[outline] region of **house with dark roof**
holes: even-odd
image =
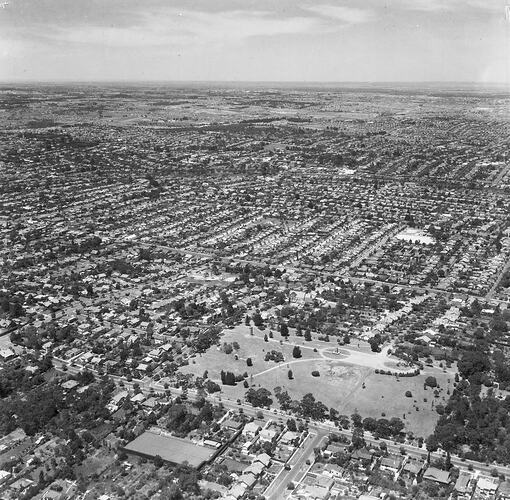
[[[353,452],[351,456],[351,460],[356,463],[360,466],[365,467],[371,464],[373,457],[373,453],[366,448],[361,448],[363,449],[358,449]]]
[[[400,469],[404,461],[404,457],[397,455],[389,455],[382,458],[380,462],[380,469],[396,474]]]
[[[416,478],[421,472],[425,466],[425,462],[421,460],[410,459],[405,463],[401,474],[405,477],[412,479]]]

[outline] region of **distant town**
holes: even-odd
[[[141,85],[2,85],[0,92],[0,498],[48,500],[187,499],[267,500],[406,499],[510,500],[510,94],[498,89],[401,86]]]

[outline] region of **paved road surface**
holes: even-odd
[[[303,272],[327,277],[346,278],[353,282],[366,283],[370,283],[382,285],[395,286],[404,289],[444,295],[450,295],[452,291],[435,288],[428,286],[408,285],[400,284],[359,277],[353,277],[348,274],[344,273],[316,270],[299,267],[295,267],[284,265],[287,270],[292,270],[298,272]],[[172,251],[177,253],[217,259],[223,262],[238,262],[244,264],[259,265],[264,266],[272,263],[261,259],[244,259],[233,256],[222,256],[219,252],[215,253],[195,249],[177,248],[136,240],[124,240],[121,242],[142,246]],[[484,298],[484,295],[470,294],[460,294],[474,298]],[[491,299],[499,303],[508,304],[505,300]]]
[[[206,398],[217,404],[221,404],[227,409],[237,411],[241,410],[250,417],[256,417],[260,412],[267,419],[271,419],[285,423],[292,415],[277,409],[256,408],[246,403],[240,404],[221,395],[211,394]],[[396,443],[390,440],[372,438],[370,433],[365,433],[365,442],[374,448],[379,447],[381,443],[385,443],[389,452],[399,454],[403,448],[407,455],[416,458],[428,457],[426,449],[408,444]],[[172,395],[177,396],[183,395],[181,389],[170,387],[166,390],[163,385],[153,382],[135,380],[127,381],[124,377],[109,375],[118,385],[121,381],[126,388],[132,388],[136,382],[142,391],[148,393],[152,391],[161,392],[170,391]],[[490,474],[493,469],[497,469],[498,473],[510,478],[510,467],[501,465],[487,464],[469,460],[463,461],[459,458],[452,455],[451,462],[462,469],[467,469],[470,464],[475,470],[485,474]],[[319,422],[311,421],[308,425],[309,431],[322,438],[331,433],[341,434],[351,440],[352,434],[351,430],[338,429],[332,421]],[[68,373],[76,374],[83,370],[82,365],[70,366],[67,361],[57,358],[53,358],[53,363],[56,369],[62,370],[65,365]],[[196,399],[198,395],[196,390],[191,389],[187,392],[189,398]],[[440,453],[431,453],[431,460],[442,458]],[[307,457],[301,456],[297,464],[299,468],[301,462],[306,462]],[[98,373],[94,370],[90,369],[94,373]],[[287,479],[286,485],[291,479]]]
[[[309,459],[309,463],[313,463],[314,459],[314,448],[321,446],[322,442],[327,438],[328,432],[324,430],[315,431],[314,429],[307,437],[303,444],[291,458],[289,462],[290,470],[283,469],[265,491],[264,494],[267,500],[282,500],[286,495],[287,485],[291,482],[296,483],[304,476],[310,466],[305,462]]]
[[[510,270],[510,259],[508,259],[507,263],[506,263],[498,274],[498,275],[491,288],[484,298],[487,300],[491,300],[493,297],[499,284],[505,273],[509,270]]]

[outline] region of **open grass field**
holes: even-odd
[[[393,376],[375,374],[375,367],[382,363],[386,366],[396,365],[395,361],[369,351],[363,345],[352,350],[350,346],[338,346],[338,354],[335,342],[306,342],[300,337],[291,336],[289,341],[280,342],[281,336],[276,332],[274,341],[264,342],[262,333],[255,329],[252,336],[248,327],[240,326],[226,331],[220,343],[238,341],[240,347],[238,351],[228,355],[214,346],[200,358],[200,362],[184,367],[180,371],[201,376],[207,368],[210,378],[221,384],[219,374],[222,369],[241,374],[247,372],[250,385],[256,387],[264,387],[272,391],[277,385],[287,390],[293,399],[299,399],[305,394],[310,393],[329,407],[335,408],[342,414],[350,415],[356,411],[364,417],[398,417],[405,421],[407,430],[424,437],[431,433],[439,416],[432,405],[445,404],[448,398],[447,389],[453,390],[453,373],[444,373],[441,369],[428,367],[418,376],[397,378]],[[234,386],[222,386],[222,393],[230,399],[243,399],[246,390],[241,382]],[[435,399],[432,388],[423,389],[425,378],[430,375],[435,376],[440,387],[439,397]],[[264,360],[265,352],[273,349],[283,352],[285,360],[282,364]],[[301,345],[302,357],[298,359],[292,357],[293,345]],[[252,357],[253,367],[247,367],[246,357]],[[310,375],[313,370],[320,371],[320,378]],[[288,379],[288,369],[293,371],[293,380]],[[411,391],[412,397],[405,397],[406,391]],[[235,360],[234,353],[240,358]]]
[[[278,333],[274,333],[274,339],[264,342],[264,334],[270,331],[261,332],[255,328],[252,336],[248,327],[240,326],[232,330],[226,330],[221,339],[221,344],[225,343],[239,342],[240,349],[230,354],[226,354],[214,345],[204,354],[193,359],[197,362],[181,368],[181,372],[190,373],[200,376],[207,370],[210,379],[220,381],[220,370],[231,371],[237,374],[247,372],[254,375],[267,369],[276,367],[277,363],[273,361],[265,361],[264,357],[268,351],[275,350],[283,353],[285,361],[297,361],[291,356],[294,345],[300,345],[302,352],[302,359],[322,358],[318,352],[314,352],[312,346],[306,348],[296,342],[284,341],[280,344],[281,337]],[[248,368],[246,360],[249,356],[252,360],[253,366]],[[235,354],[239,359],[235,361]],[[303,339],[299,338],[303,344]]]

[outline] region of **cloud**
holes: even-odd
[[[14,8],[0,13],[0,29],[3,33],[3,38],[21,39],[61,44],[89,45],[103,45],[109,47],[117,47],[194,45],[214,43],[243,41],[248,38],[331,33],[338,30],[339,26],[359,24],[369,21],[372,17],[372,11],[351,7],[327,4],[309,5],[307,0],[292,2],[281,0],[275,5],[262,0],[255,3],[251,0],[215,0],[214,9],[210,9],[202,0],[158,0],[81,0],[75,3],[64,0],[39,0],[35,4],[29,0],[17,0]]]
[[[409,10],[413,10],[427,12],[432,12],[447,11],[454,10],[456,2],[451,0],[405,0],[401,3],[404,8]]]
[[[190,46],[207,44],[235,42],[251,37],[314,33],[321,31],[321,23],[312,17],[298,16],[276,18],[270,12],[260,11],[200,12],[171,8],[161,8],[151,12],[141,12],[136,26],[60,26],[50,30],[38,30],[38,36],[61,43],[100,45],[115,47],[168,46]]]
[[[321,17],[330,20],[338,20],[346,24],[361,24],[370,21],[373,17],[373,12],[370,10],[350,7],[326,4],[322,4],[306,7],[304,9]]]
[[[17,78],[131,79],[150,78],[154,79],[371,80],[476,79],[483,69],[485,80],[500,79],[508,24],[503,25],[505,0],[151,0],[10,0],[9,7],[0,10],[0,79]],[[484,71],[480,61],[493,61]]]
[[[495,11],[504,9],[504,0],[399,0],[395,3],[406,9],[427,12],[442,12],[472,9],[486,11]]]

